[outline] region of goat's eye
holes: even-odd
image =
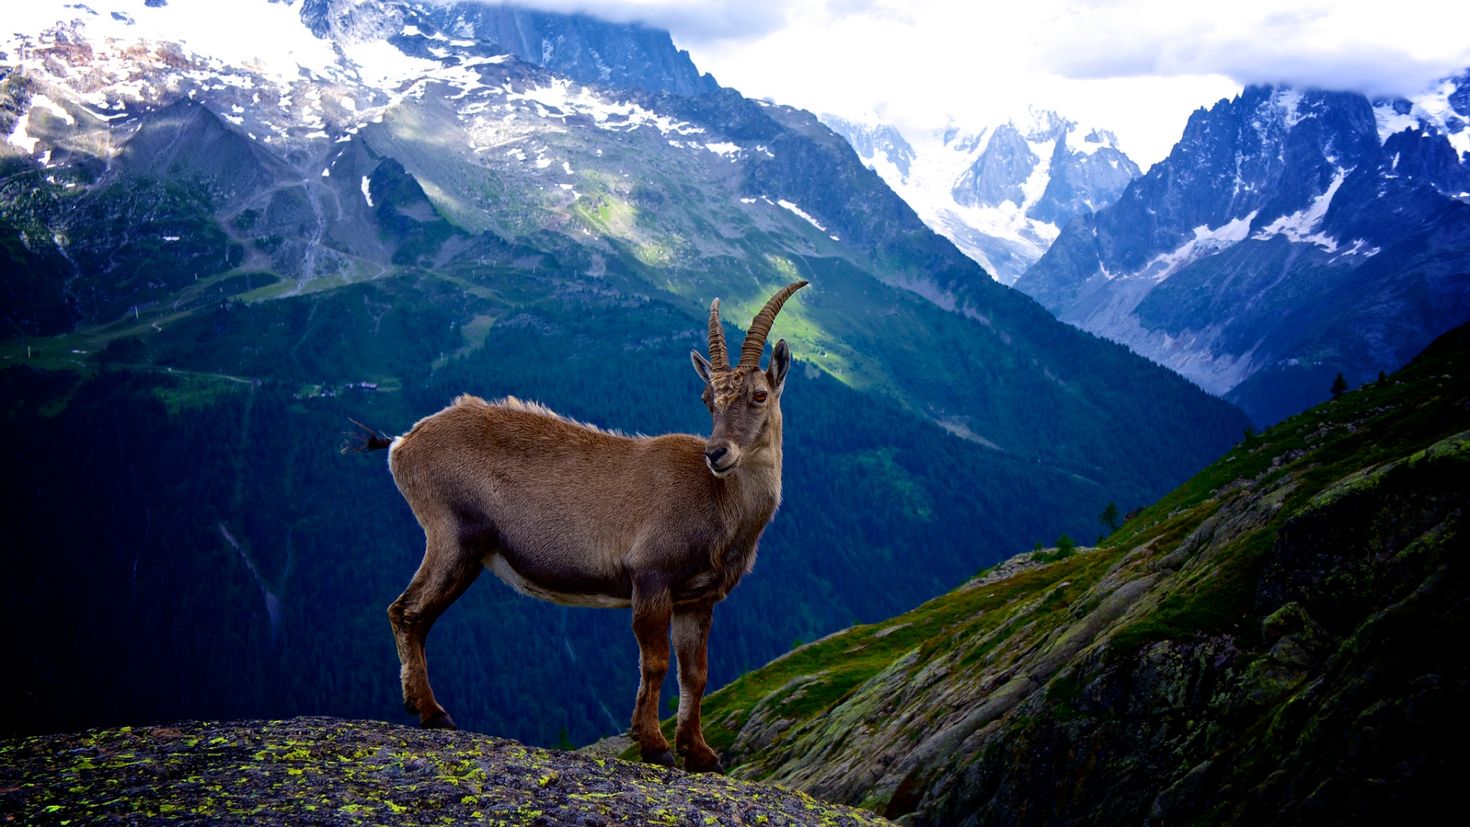
[[[766,391],[760,390],[762,391],[756,391],[753,395],[753,400],[758,403],[762,403],[767,400],[768,394]]]

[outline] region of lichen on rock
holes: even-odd
[[[110,729],[0,741],[0,814],[27,824],[74,824],[159,822],[281,824],[366,824],[643,825],[860,825],[884,823],[872,814],[818,801],[805,794],[759,784],[574,753],[526,747],[513,741],[469,733],[415,730],[381,723],[317,717],[265,722],[197,723]]]

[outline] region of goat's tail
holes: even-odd
[[[392,438],[383,433],[349,417],[349,421],[355,425],[358,430],[344,432],[344,438],[340,450],[341,454],[348,454],[370,452],[390,447],[392,443]]]

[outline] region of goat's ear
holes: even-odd
[[[691,358],[694,368],[697,373],[706,384],[710,384],[711,364],[697,351],[691,351]]]
[[[784,338],[776,343],[766,372],[768,380],[772,388],[779,394],[791,364],[791,353]]]

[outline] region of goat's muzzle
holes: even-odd
[[[740,463],[740,451],[732,443],[725,441],[708,443],[704,453],[707,465],[715,476],[722,477],[734,470]]]

